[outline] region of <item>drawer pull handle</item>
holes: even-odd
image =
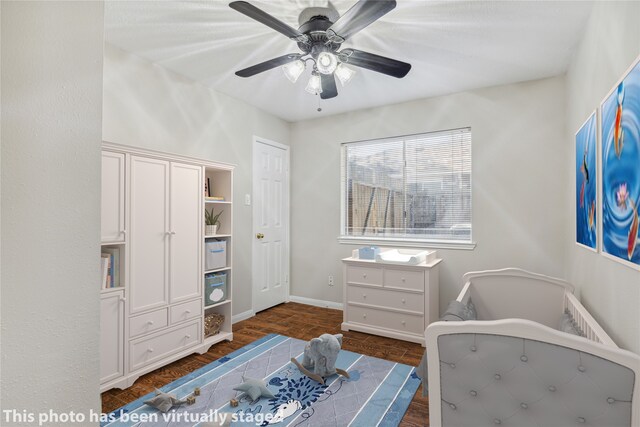
[[[363,278],[366,278],[367,276],[367,274],[365,273],[363,273]]]
[[[185,337],[187,339],[191,338],[191,335],[190,334],[186,334]]]
[[[403,305],[404,304],[406,303],[406,299],[403,298],[402,301]]]
[[[185,311],[185,314],[190,314],[191,313],[191,309],[190,311],[189,309]]]
[[[365,294],[363,294],[363,298],[366,299],[367,295]]]
[[[121,229],[120,234],[126,234],[126,230],[122,230]]]
[[[152,320],[150,320],[146,323],[150,326],[154,324],[154,321]]]
[[[365,314],[363,314],[363,318],[366,318],[368,316]]]
[[[154,352],[154,349],[152,348],[149,348],[148,347],[147,352],[151,353]]]
[[[402,322],[401,320],[401,324],[404,325],[407,323],[403,320]]]
[[[405,282],[407,280],[403,277],[401,278],[402,282]]]

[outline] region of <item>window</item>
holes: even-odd
[[[342,241],[363,240],[385,240],[412,243],[470,244],[472,240],[471,149],[471,128],[465,128],[407,136],[342,144]]]

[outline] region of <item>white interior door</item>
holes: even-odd
[[[289,250],[288,224],[289,220],[289,152],[288,147],[272,142],[255,139],[253,149],[253,272],[253,310],[257,312],[281,303],[288,300]]]

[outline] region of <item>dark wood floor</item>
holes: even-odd
[[[295,303],[286,303],[259,313],[253,318],[234,324],[234,340],[230,342],[222,342],[212,347],[207,353],[200,355],[196,354],[188,356],[173,363],[143,376],[137,380],[133,386],[125,390],[112,389],[102,394],[102,412],[110,412],[153,391],[157,387],[161,387],[245,345],[270,333],[275,333],[304,340],[309,340],[324,333],[344,333],[343,349],[414,366],[419,363],[424,349],[417,344],[355,332],[341,332],[340,327],[342,320],[342,311],[316,307]],[[401,427],[428,426],[428,399],[421,397],[422,386],[414,397],[402,421]]]

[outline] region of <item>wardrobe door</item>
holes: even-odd
[[[203,188],[202,167],[187,164],[171,163],[171,192],[170,227],[171,233],[170,260],[170,299],[171,303],[195,298],[201,295],[201,282],[202,278],[201,269],[201,249],[203,245],[202,239],[201,224],[203,216],[202,207]]]
[[[103,243],[112,242],[120,242],[125,240],[125,158],[124,154],[106,151],[102,151],[102,158],[101,210],[101,240]]]
[[[143,157],[131,156],[130,181],[130,284],[130,313],[135,313],[161,306],[168,304],[168,258],[170,234],[168,215],[169,203],[169,175],[170,171],[169,162]]]
[[[123,348],[124,320],[124,312],[123,308],[124,296],[124,291],[102,293],[100,303],[100,323],[101,327],[100,332],[100,380],[101,384],[124,375],[124,352]]]

